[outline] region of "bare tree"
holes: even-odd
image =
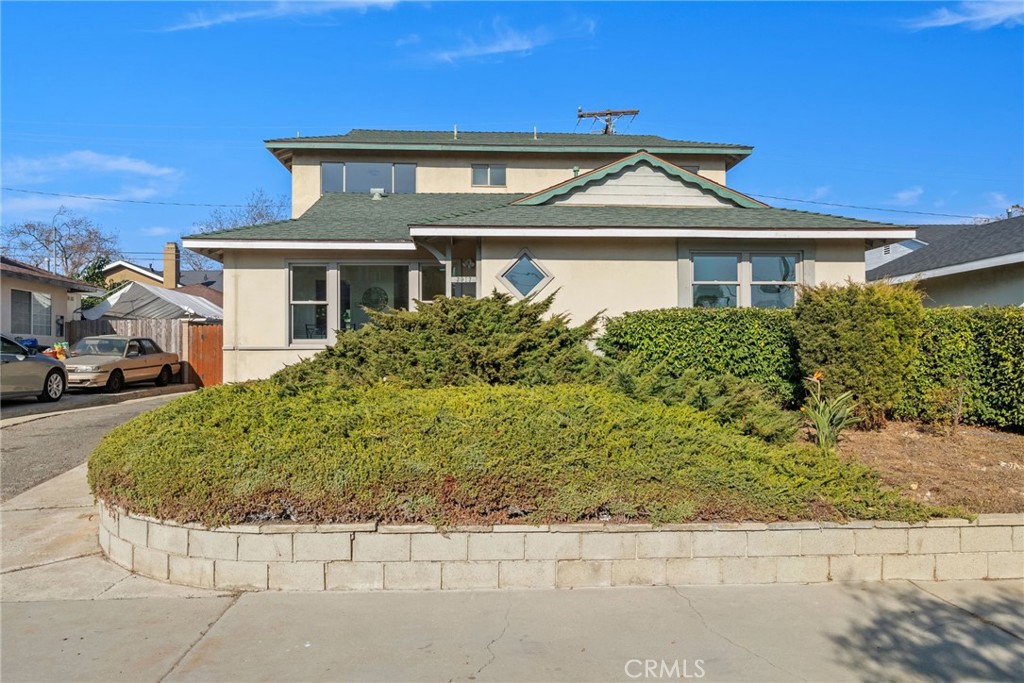
[[[102,260],[116,260],[120,255],[116,235],[102,228],[87,217],[77,215],[62,205],[50,222],[30,221],[4,226],[2,230],[4,252],[14,258],[59,274],[73,276],[82,271],[90,264]]]
[[[288,218],[290,210],[288,198],[283,195],[271,197],[261,188],[254,191],[243,206],[226,210],[218,208],[213,210],[205,220],[194,222],[191,234],[209,233],[234,228],[280,221]],[[182,252],[182,265],[191,270],[200,270],[218,268],[219,264],[195,252],[185,249]]]

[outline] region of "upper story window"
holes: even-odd
[[[414,193],[416,164],[383,162],[323,162],[321,166],[321,193],[368,193],[375,188],[381,188],[387,193]]]
[[[472,164],[472,186],[498,186],[502,187],[506,186],[506,166],[503,164]]]

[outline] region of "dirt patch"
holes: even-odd
[[[842,454],[871,466],[881,474],[885,483],[898,489],[909,498],[922,502],[941,505],[959,505],[974,513],[1024,512],[1024,435],[973,427],[959,427],[953,436],[937,433],[929,427],[910,423],[892,423],[880,430],[871,432],[846,431],[839,449]]]

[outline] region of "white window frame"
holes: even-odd
[[[329,340],[331,332],[330,328],[331,312],[330,300],[331,296],[331,264],[321,261],[313,262],[294,262],[288,264],[288,311],[287,320],[288,324],[287,337],[290,344],[296,346],[322,346]],[[298,338],[294,337],[295,326],[294,315],[296,305],[325,305],[327,309],[327,327],[324,338]],[[325,267],[325,296],[324,300],[312,299],[305,299],[299,300],[295,299],[294,284],[294,271],[295,267]]]
[[[553,275],[544,267],[539,259],[527,248],[523,248],[512,259],[508,261],[499,269],[497,278],[502,284],[517,300],[521,300],[529,296],[536,296],[546,288],[554,279]],[[536,287],[525,295],[520,292],[511,281],[506,278],[508,271],[525,255],[541,273],[543,277],[538,283]]]
[[[27,290],[10,289],[10,297],[12,334],[31,336],[52,336],[53,330],[53,296],[46,293]],[[29,294],[29,330],[20,330],[14,329],[14,292]],[[37,303],[37,297],[47,299],[47,304],[45,308]],[[45,329],[37,326],[37,318],[40,322],[45,314]]]
[[[507,178],[508,168],[507,164],[499,163],[475,163],[471,165],[471,187],[507,187]],[[504,168],[505,176],[505,182],[500,184],[492,182],[492,168],[499,167]],[[483,184],[476,183],[473,177],[474,171],[479,168],[486,168],[487,174],[487,182]]]
[[[693,296],[694,287],[701,284],[733,285],[737,286],[737,308],[752,308],[752,288],[756,285],[778,285],[794,287],[794,305],[798,296],[798,285],[803,282],[805,256],[801,250],[781,250],[691,250],[690,255],[690,307],[696,306]],[[752,256],[794,256],[796,265],[795,280],[791,282],[773,281],[753,281]],[[738,256],[737,281],[698,281],[695,277],[695,259],[700,256]]]
[[[286,335],[288,348],[323,348],[333,343],[334,339],[333,333],[341,327],[341,271],[343,267],[364,266],[400,266],[408,268],[408,298],[407,307],[412,307],[414,301],[419,299],[421,286],[420,277],[421,260],[304,260],[296,259],[287,262],[288,272],[288,301],[286,315],[287,326]],[[297,266],[322,266],[327,268],[327,282],[326,301],[295,301],[293,297],[293,288],[292,269]],[[293,338],[293,307],[295,303],[302,304],[327,304],[327,336],[323,339],[313,339]]]

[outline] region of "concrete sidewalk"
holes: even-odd
[[[727,681],[1021,680],[1024,676],[1024,586],[1022,582],[886,583],[610,589],[523,592],[322,594],[282,593],[235,594],[178,587],[132,575],[102,559],[96,542],[97,516],[85,486],[83,465],[2,505],[2,622],[0,676],[5,681],[564,681],[694,680]]]

